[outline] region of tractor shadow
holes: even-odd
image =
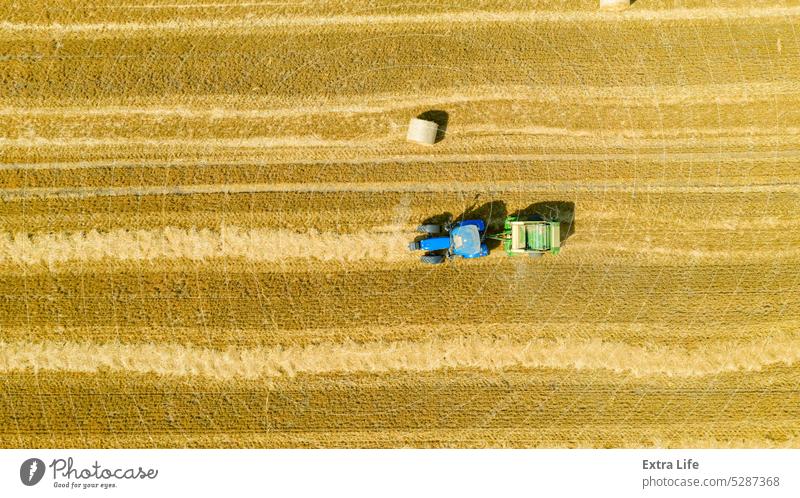
[[[446,111],[438,110],[430,110],[422,113],[417,116],[418,119],[435,122],[438,126],[437,135],[434,143],[441,142],[445,137],[449,119],[449,115]]]
[[[456,216],[449,212],[445,212],[431,216],[421,221],[419,224],[432,224],[443,225],[452,222],[477,219],[483,220],[487,226],[486,233],[490,234],[502,228],[505,218],[508,214],[506,203],[503,201],[497,200],[478,205],[477,201],[467,208],[460,215]],[[484,241],[489,249],[492,250],[500,246],[502,242],[492,239],[485,239]],[[415,242],[428,237],[425,235],[421,235],[415,238]]]
[[[532,204],[525,208],[510,214],[526,219],[537,215],[545,220],[552,221],[558,220],[560,223],[560,240],[562,244],[571,236],[574,234],[576,226],[575,219],[575,206],[574,202],[564,201],[545,201]]]

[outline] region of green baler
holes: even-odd
[[[558,254],[560,250],[560,221],[545,221],[538,217],[528,220],[520,220],[518,216],[510,216],[505,219],[503,232],[489,236],[492,238],[501,241],[505,252],[510,256],[527,254],[531,257],[539,257],[546,253]]]

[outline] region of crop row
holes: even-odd
[[[82,198],[28,199],[5,202],[0,207],[0,230],[11,233],[131,229],[142,229],[167,226],[218,230],[222,224],[244,228],[277,228],[303,231],[310,229],[348,233],[400,223],[412,226],[426,219],[445,216],[475,216],[500,222],[506,214],[540,208],[561,219],[568,214],[575,221],[575,234],[584,230],[635,231],[645,226],[662,229],[667,233],[679,233],[686,224],[701,228],[733,229],[743,225],[751,229],[775,227],[776,239],[797,230],[792,229],[800,196],[790,192],[706,193],[642,193],[603,191],[585,192],[553,192],[545,186],[526,192],[508,192],[498,189],[445,192],[392,192],[392,183],[386,183],[384,192],[278,192],[264,193],[128,196]],[[532,170],[530,178],[535,180],[538,173]]]
[[[591,265],[525,264],[498,258],[487,264],[467,269],[465,264],[436,269],[415,267],[330,273],[288,273],[258,272],[248,265],[239,270],[221,265],[213,269],[175,263],[175,269],[166,264],[159,271],[141,272],[135,268],[107,273],[3,275],[0,279],[0,326],[157,326],[262,329],[266,335],[281,330],[340,327],[416,325],[435,323],[547,323],[580,321],[670,323],[677,326],[709,321],[729,325],[759,321],[795,320],[800,317],[800,309],[795,299],[800,271],[794,263],[775,266],[707,265],[686,268],[595,264]]]
[[[144,443],[149,437],[173,440],[242,434],[245,440],[269,433],[278,441],[318,433],[314,438],[324,447],[324,440],[346,440],[348,433],[372,434],[429,431],[429,436],[445,442],[448,434],[459,431],[485,441],[493,434],[540,431],[544,434],[561,433],[562,440],[544,440],[551,444],[596,446],[653,443],[652,436],[670,434],[662,444],[716,438],[724,442],[797,439],[798,395],[795,389],[772,386],[768,390],[744,388],[739,384],[755,377],[782,377],[787,385],[797,382],[797,369],[782,368],[759,374],[751,373],[691,381],[665,378],[636,383],[621,376],[570,371],[528,371],[481,374],[463,370],[434,375],[350,376],[320,380],[302,377],[271,388],[262,383],[232,382],[224,384],[163,380],[150,376],[55,374],[19,374],[4,376],[5,396],[0,399],[4,446],[17,444],[17,438],[54,439],[105,436],[112,444],[116,438],[135,439]],[[604,439],[607,432],[616,432],[620,441]],[[450,445],[470,444],[451,438]],[[520,444],[526,439],[510,440],[506,444]]]
[[[673,23],[668,30],[660,22],[634,21],[622,23],[463,23],[455,32],[449,22],[429,26],[408,24],[308,27],[287,31],[243,28],[209,32],[199,29],[178,34],[133,32],[125,38],[64,37],[56,45],[48,36],[35,35],[21,42],[17,33],[0,41],[0,51],[7,55],[0,63],[0,93],[11,99],[57,100],[72,97],[78,90],[85,99],[116,95],[147,96],[180,93],[190,95],[224,94],[323,95],[426,92],[447,87],[492,83],[503,85],[523,84],[593,86],[687,85],[749,81],[757,82],[796,77],[798,68],[793,59],[798,47],[790,20],[775,18],[732,23],[726,19]],[[781,54],[776,54],[776,40],[781,39]],[[766,28],[773,43],[765,43]]]

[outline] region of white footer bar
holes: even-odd
[[[260,496],[389,497],[630,496],[752,496],[767,497],[800,496],[800,450],[6,450],[0,451],[0,497],[55,496],[142,497],[144,493],[153,496]]]

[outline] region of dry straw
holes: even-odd
[[[222,227],[220,231],[185,229],[167,227],[153,230],[128,230],[118,229],[107,232],[90,231],[86,232],[42,234],[0,234],[0,263],[33,264],[49,264],[71,261],[96,261],[107,259],[141,261],[146,260],[183,258],[193,260],[225,257],[242,258],[257,261],[278,261],[291,258],[310,258],[325,261],[355,261],[367,259],[397,262],[407,256],[406,246],[408,237],[405,233],[384,233],[360,232],[352,234],[325,233],[312,230],[302,233],[283,230],[253,229],[245,230],[233,227]]]
[[[431,371],[452,368],[491,370],[522,368],[604,369],[636,376],[661,375],[687,377],[718,374],[722,372],[759,370],[769,365],[780,364],[792,365],[800,360],[800,338],[773,339],[747,343],[723,342],[696,349],[634,346],[619,342],[606,342],[596,339],[569,341],[534,340],[527,342],[476,337],[445,340],[324,344],[304,346],[219,350],[179,345],[59,342],[49,341],[31,344],[24,342],[0,343],[0,372],[32,370],[36,371],[95,372],[106,370],[179,376],[200,376],[218,379],[251,379],[313,374],[404,371]]]

